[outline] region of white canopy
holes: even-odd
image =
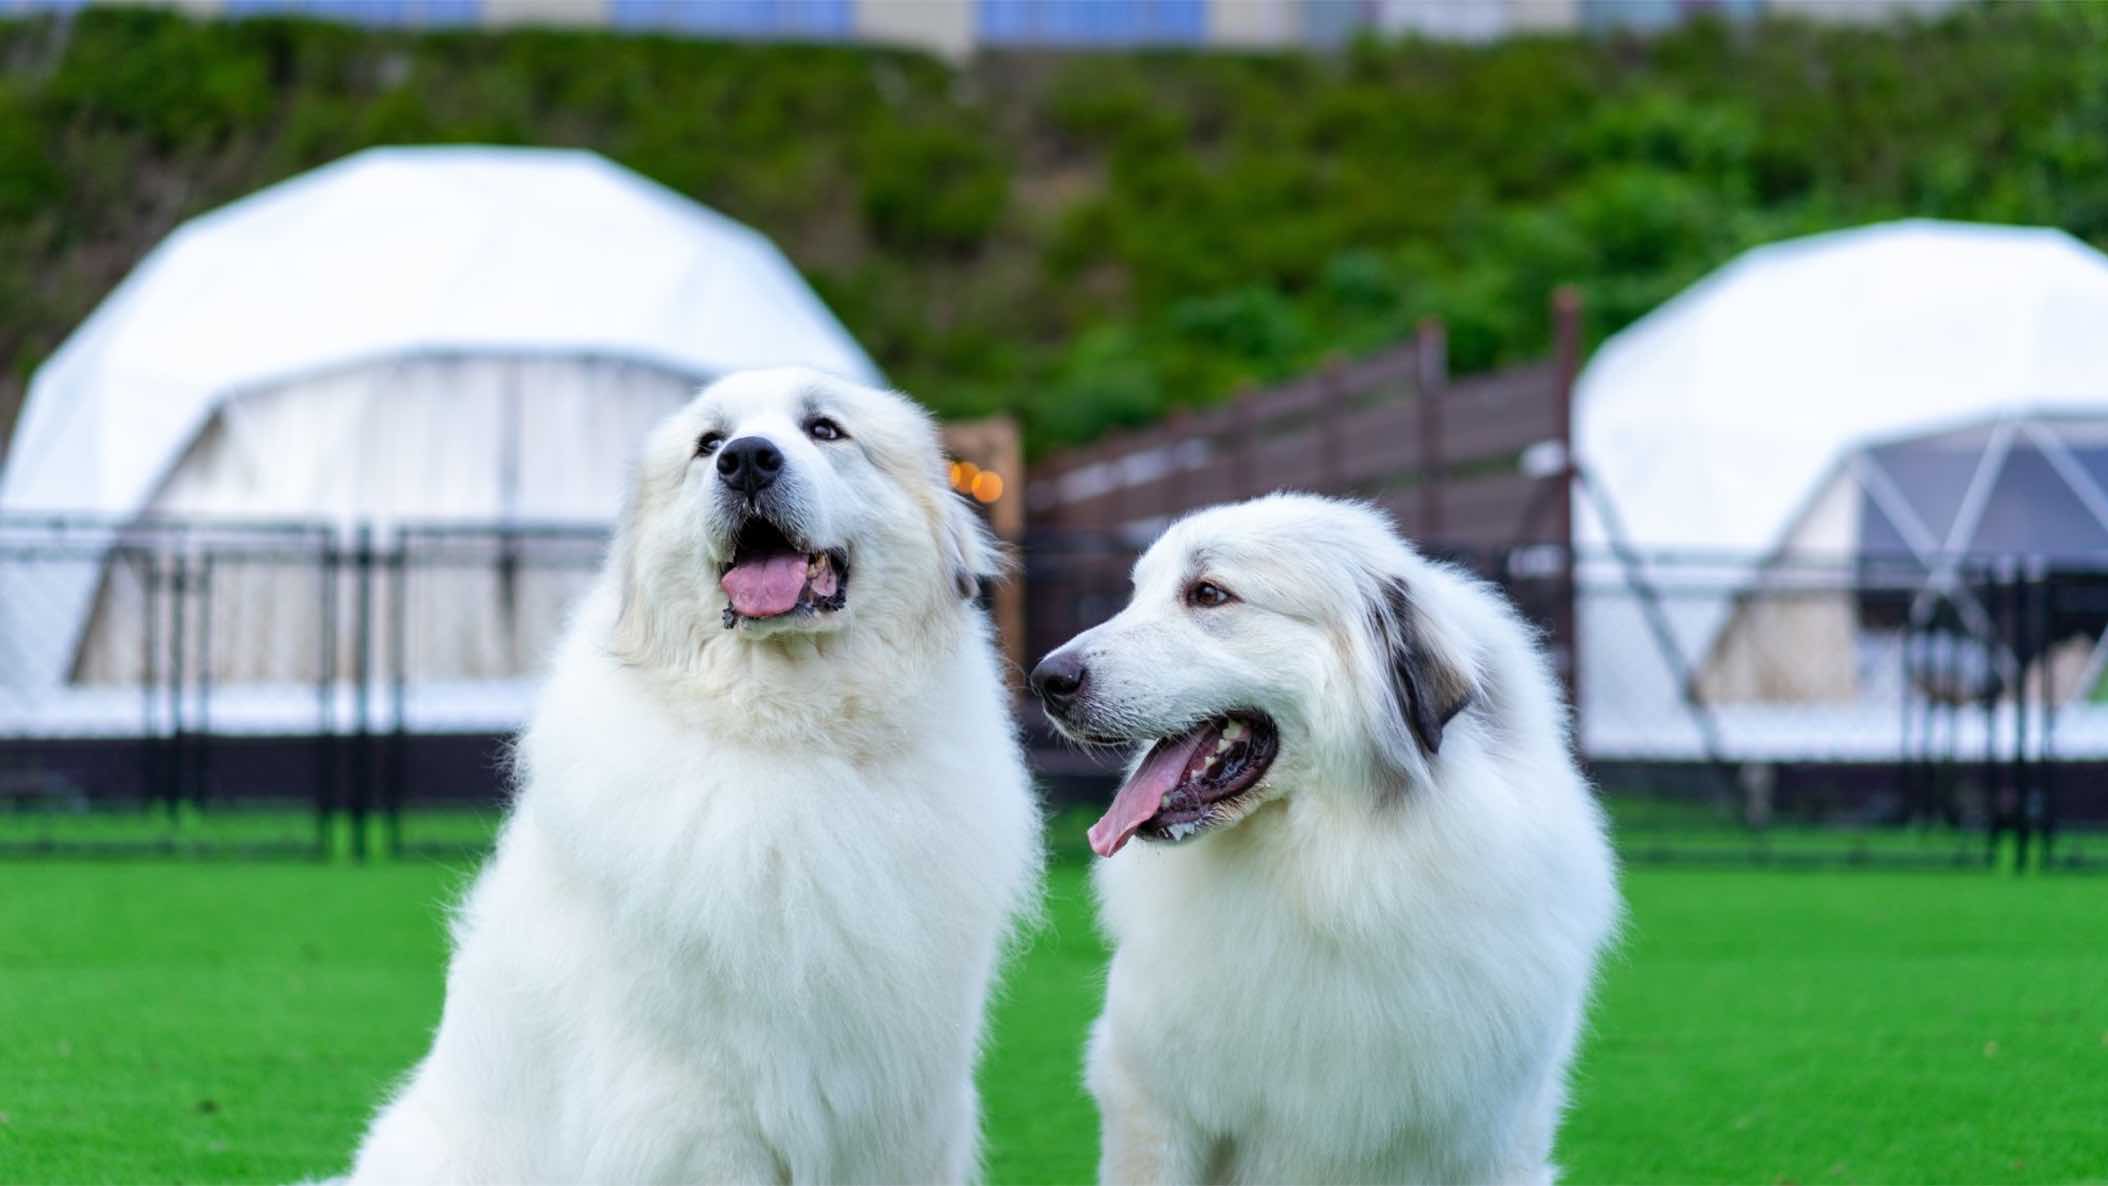
[[[1642,549],[1767,550],[1778,541],[1830,465],[1868,441],[2001,415],[2108,409],[2108,258],[2059,230],[1911,220],[1804,238],[1751,250],[1602,345],[1577,381],[1574,430],[1578,460],[1592,482],[1614,501],[1633,545]],[[1607,542],[1599,516],[1586,506],[1576,519],[1577,544],[1590,548]]]
[[[186,223],[156,248],[36,374],[0,480],[0,512],[46,512],[117,523],[171,517],[397,526],[422,523],[604,524],[615,515],[628,466],[648,427],[690,397],[698,384],[730,369],[798,363],[876,384],[883,377],[780,253],[761,235],[588,152],[468,147],[368,150]],[[224,564],[215,579],[209,619],[172,624],[157,580],[103,560],[109,535],[72,535],[63,555],[21,552],[0,569],[0,727],[66,731],[84,698],[173,668],[146,648],[193,648],[186,662],[219,683],[299,686],[325,666],[325,637],[350,646],[316,562]],[[431,678],[492,686],[535,671],[568,602],[591,573],[572,565],[425,573],[404,591],[403,628]],[[28,724],[9,715],[11,706],[46,713]]]
[[[371,149],[287,181],[187,223],[156,248],[35,374],[0,484],[0,508],[128,513],[141,509],[217,408],[234,397],[345,367],[416,355],[586,356],[646,366],[699,380],[737,368],[798,362],[873,383],[881,379],[870,360],[765,237],[587,151],[484,147]]]
[[[1591,754],[1694,753],[1698,734],[1681,708],[1681,686],[1714,647],[1740,596],[1757,583],[1771,558],[1819,538],[1849,545],[1855,529],[1812,531],[1860,504],[1836,499],[1837,477],[1882,443],[1975,424],[2027,425],[2108,415],[2108,258],[2059,230],[1911,220],[1810,237],[1751,250],[1604,344],[1579,377],[1575,397],[1574,445],[1584,480],[1576,489],[1575,544],[1588,557],[1620,544],[1650,559],[1641,566],[1585,559],[1579,642],[1584,741]],[[1901,719],[1891,704],[1860,720],[1834,706],[1802,707],[1798,721],[1738,721],[1725,709],[1717,729],[1730,751],[1761,733],[1788,750],[1825,727],[1839,744]],[[1655,558],[1677,550],[1707,555],[1702,568],[1665,566]],[[1678,672],[1662,653],[1665,633],[1687,668]],[[1655,588],[1651,612],[1634,579]]]

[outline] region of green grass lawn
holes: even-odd
[[[172,809],[156,804],[77,811],[0,811],[0,855],[36,855],[45,850],[74,855],[121,857],[270,857],[309,860],[325,852],[344,860],[354,855],[354,827],[346,812],[337,811],[323,828],[312,811],[275,805],[260,808],[240,806],[200,809],[186,803]],[[496,807],[419,807],[402,813],[399,837],[391,837],[387,820],[378,810],[367,815],[363,830],[368,855],[387,853],[395,838],[408,850],[456,855],[478,853],[490,845],[502,812]]]
[[[1638,797],[1608,796],[1621,853],[1634,863],[1736,866],[1819,867],[1974,868],[1985,864],[1986,844],[1982,830],[1867,824],[1780,822],[1761,830],[1742,827],[1722,808],[1708,800],[1652,801]],[[312,812],[278,806],[197,809],[187,804],[172,812],[158,806],[79,811],[0,811],[0,857],[60,851],[73,855],[120,857],[263,856],[310,859],[324,850],[344,859],[353,853],[353,826],[341,812],[322,833]],[[398,838],[407,851],[453,857],[478,851],[489,844],[498,816],[491,808],[416,807],[403,814],[400,838],[390,836],[386,819],[376,812],[366,820],[367,852],[383,855]],[[2108,830],[2064,831],[2054,843],[2054,859],[2060,867],[2108,867]],[[2008,836],[2000,860],[2011,865],[2014,848]],[[2040,864],[2039,845],[2029,859]]]
[[[1631,930],[1607,970],[1559,1153],[1572,1182],[2108,1182],[2108,881],[2080,876],[2019,878],[1978,873],[1636,871],[1627,875]],[[169,861],[0,863],[0,1182],[286,1181],[341,1169],[380,1090],[418,1055],[441,1004],[442,908],[469,876],[468,861],[409,860],[367,866]],[[1066,835],[1049,890],[1049,922],[1009,972],[983,1077],[994,1182],[1084,1182],[1095,1164],[1095,1119],[1077,1083],[1081,1036],[1099,998],[1103,952],[1090,924],[1082,861]]]

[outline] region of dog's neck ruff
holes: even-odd
[[[861,749],[894,735],[907,736],[929,700],[944,693],[976,636],[971,607],[946,600],[906,624],[855,622],[832,632],[787,632],[753,638],[720,628],[708,630],[674,660],[646,658],[621,664],[634,676],[654,684],[660,704],[721,732],[829,751]]]

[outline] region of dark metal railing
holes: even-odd
[[[606,533],[594,525],[351,524],[0,516],[0,852],[222,852],[300,856],[405,852],[487,834],[442,819],[490,813],[506,795],[505,754],[568,611],[598,572]],[[1548,651],[1577,696],[1576,738],[1632,859],[1787,864],[2102,866],[2108,788],[2108,557],[1753,556],[1711,552],[1584,553],[1542,542],[1508,547],[1428,547],[1496,583],[1545,633]],[[1022,550],[1031,656],[1118,611],[1140,540],[1111,530],[1031,535]],[[1089,801],[1103,794],[1107,768],[1044,737],[1028,707],[1036,763],[1051,795]]]

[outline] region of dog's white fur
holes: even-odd
[[[1547,1182],[1565,1083],[1596,961],[1621,913],[1602,816],[1568,752],[1566,714],[1531,632],[1498,593],[1458,570],[1420,558],[1373,509],[1309,496],[1278,496],[1206,511],[1176,523],[1136,564],[1133,600],[1120,615],[1068,643],[1088,667],[1079,724],[1097,736],[1162,737],[1233,708],[1260,708],[1279,725],[1280,749],[1248,815],[1179,846],[1137,841],[1097,867],[1101,919],[1115,945],[1105,1009],[1092,1034],[1086,1075],[1103,1117],[1102,1182]],[[1240,600],[1214,608],[1188,605],[1181,594],[1197,580],[1214,581]],[[1409,723],[1419,707],[1454,713],[1429,747]]]
[[[606,571],[575,620],[518,754],[519,794],[496,851],[458,913],[443,1017],[429,1054],[376,1120],[353,1170],[357,1182],[952,1182],[977,1174],[978,1105],[972,1078],[985,1003],[1005,939],[1036,893],[1041,835],[985,620],[962,596],[997,559],[975,518],[945,486],[933,423],[907,399],[802,371],[768,371],[723,378],[651,435]],[[846,548],[851,568],[840,612],[725,627],[718,575],[736,529],[734,503],[697,443],[705,432],[767,436],[787,457],[775,509],[814,545]],[[837,421],[849,439],[817,442],[806,431],[816,413]]]

